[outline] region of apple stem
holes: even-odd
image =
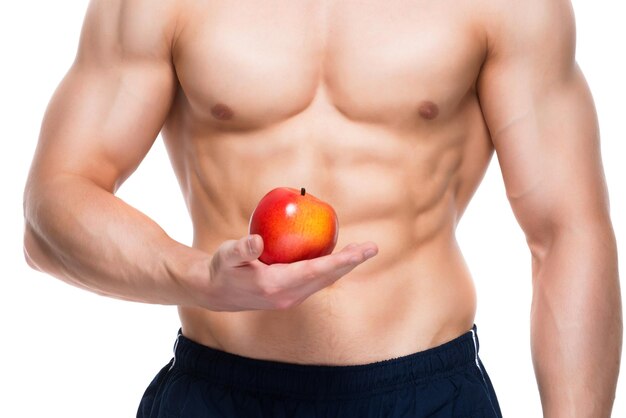
[[[301,195],[304,196],[305,194],[305,188],[301,188]]]

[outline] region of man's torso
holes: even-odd
[[[340,225],[337,249],[351,242],[375,241],[380,249],[378,255],[292,309],[271,311],[215,312],[189,307],[179,307],[184,334],[197,342],[244,356],[300,363],[331,364],[358,364],[401,356],[446,342],[471,329],[477,304],[473,282],[455,239],[455,227],[487,168],[493,149],[476,94],[476,83],[486,52],[485,37],[477,18],[479,11],[468,2],[384,1],[345,2],[272,0],[263,2],[183,1],[173,58],[180,86],[162,133],[194,222],[194,246],[211,253],[226,239],[236,239],[246,234],[250,215],[263,194],[276,187],[302,188],[335,207]]]

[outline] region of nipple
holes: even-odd
[[[216,119],[221,120],[228,120],[232,118],[233,116],[233,111],[227,106],[223,104],[219,103],[217,104],[211,108],[211,113]]]
[[[438,106],[434,103],[430,101],[423,101],[418,108],[418,112],[421,117],[425,119],[430,120],[434,119],[438,116],[439,110]]]

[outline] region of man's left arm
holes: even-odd
[[[592,97],[584,76],[575,60],[575,23],[570,0],[530,0],[525,2],[499,2],[503,7],[492,13],[485,34],[488,52],[477,85],[481,106],[496,152],[513,212],[524,232],[532,255],[533,296],[531,310],[531,344],[533,363],[544,414],[546,418],[610,417],[619,369],[623,330],[616,244],[610,217],[608,194],[602,165],[597,117]]]

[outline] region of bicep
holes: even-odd
[[[568,2],[552,2],[538,11],[537,21],[532,23],[520,21],[520,31],[513,35],[506,35],[495,45],[491,61],[486,61],[479,85],[479,94],[484,115],[489,128],[503,176],[508,197],[515,215],[530,241],[545,242],[556,229],[576,227],[608,215],[608,201],[601,160],[597,117],[592,97],[584,77],[574,58],[575,42],[573,15],[567,7]],[[523,28],[533,28],[524,34]]]
[[[170,107],[175,87],[174,73],[166,50],[159,51],[161,39],[129,39],[122,26],[132,24],[119,4],[106,7],[106,2],[94,1],[90,7],[85,21],[77,58],[53,95],[43,120],[39,141],[31,170],[31,180],[49,179],[60,174],[78,175],[88,179],[108,190],[113,191],[131,174],[149,150],[159,132]]]

